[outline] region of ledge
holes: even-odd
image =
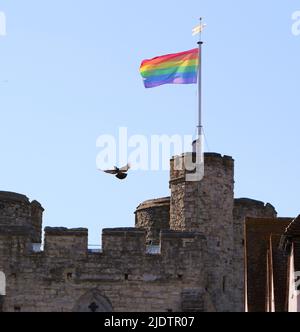
[[[207,159],[225,160],[234,161],[234,159],[230,156],[226,155],[222,155],[219,153],[207,152],[205,153],[204,154],[204,158]],[[184,155],[192,154],[194,158],[195,156],[196,158],[196,153],[194,152],[188,152],[180,155],[174,156],[170,159],[172,160],[177,159],[175,158],[186,156]]]
[[[143,235],[145,234],[145,230],[137,228],[106,228],[108,229],[103,229],[102,232],[103,235],[134,235],[132,236],[139,235]]]

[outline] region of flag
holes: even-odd
[[[141,65],[140,70],[141,76],[143,77],[144,83],[145,88],[151,88],[159,86],[165,84],[190,84],[197,83],[197,76],[199,60],[199,52],[198,48],[188,51],[156,57],[148,60],[144,60]]]
[[[202,23],[193,28],[192,33],[193,37],[194,36],[202,32],[207,25],[206,24],[202,24]]]

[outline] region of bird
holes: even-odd
[[[102,171],[108,174],[115,175],[117,179],[124,180],[128,176],[127,172],[128,172],[131,166],[129,165],[131,164],[127,164],[127,165],[121,168],[119,168],[116,166],[115,165],[113,170],[104,170]]]

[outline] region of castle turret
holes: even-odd
[[[234,185],[234,160],[230,157],[212,153],[206,153],[204,159],[204,177],[199,181],[189,181],[187,176],[190,172],[184,169],[177,171],[175,166],[180,164],[179,158],[185,158],[187,155],[176,157],[171,160],[171,172],[170,185],[171,193],[170,216],[170,229],[174,230],[202,232],[207,239],[207,251],[205,257],[206,274],[207,276],[206,286],[207,290],[211,295],[212,300],[217,311],[233,310],[231,297],[232,273],[233,227]]]
[[[5,227],[8,229],[11,227],[18,226],[26,227],[28,229],[32,243],[41,243],[42,221],[42,215],[44,210],[42,206],[36,201],[30,202],[26,196],[20,194],[9,192],[0,191],[0,226]]]
[[[146,230],[146,238],[147,244],[151,244],[155,245],[159,244],[160,240],[160,230],[167,230],[171,227],[169,226],[170,216],[170,197],[165,198],[155,199],[146,201],[140,204],[137,208],[135,213],[136,217],[135,222],[135,227]]]

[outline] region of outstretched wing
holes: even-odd
[[[119,169],[120,172],[124,173],[128,172],[131,167],[132,166],[128,163],[127,165]]]
[[[118,174],[119,170],[117,167],[113,167],[115,168],[112,170],[101,170],[104,172],[108,174],[110,174],[114,175]]]

